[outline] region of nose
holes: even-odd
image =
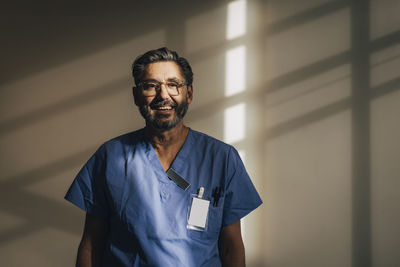
[[[169,98],[169,95],[168,90],[165,84],[163,83],[161,83],[159,91],[159,97],[163,99],[165,99]]]

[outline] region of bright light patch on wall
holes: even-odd
[[[225,89],[225,96],[230,96],[236,94],[245,90],[245,79],[246,75],[245,71],[246,61],[246,46],[240,46],[230,50],[226,54],[226,66]]]
[[[247,4],[245,0],[238,0],[232,2],[228,4],[227,17],[227,25],[226,38],[229,40],[239,37],[245,34],[246,32],[246,4]]]
[[[246,113],[246,106],[243,102],[234,106],[225,109],[224,114],[224,141],[228,143],[233,143],[244,139],[245,135],[245,128],[246,122],[245,120],[246,116],[245,111]]]

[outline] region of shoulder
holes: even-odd
[[[204,155],[212,155],[215,157],[220,157],[224,158],[228,161],[234,160],[238,154],[237,150],[233,146],[215,138],[204,133],[193,130],[191,130],[193,146],[198,153],[202,153]]]
[[[130,146],[135,145],[143,140],[143,133],[144,135],[143,129],[140,129],[135,131],[123,134],[119,136],[113,138],[105,142],[102,146],[109,148],[121,145],[126,145]]]
[[[233,149],[234,151],[234,147],[224,142],[206,134],[195,130],[191,129],[191,133],[195,144],[202,147],[206,147],[213,150],[222,152],[226,152],[228,153]]]
[[[127,147],[131,148],[136,146],[143,141],[143,129],[140,129],[135,131],[129,132],[113,138],[103,143],[98,149],[95,154],[99,156],[104,156],[107,154],[125,150]]]

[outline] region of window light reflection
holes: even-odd
[[[246,114],[246,107],[245,103],[241,103],[234,106],[227,108],[224,112],[224,141],[228,143],[232,143],[237,142],[245,138],[245,130],[246,120],[245,122]]]
[[[247,4],[245,0],[238,0],[232,2],[228,4],[226,38],[229,40],[239,37],[245,34],[246,32],[246,6]]]
[[[246,46],[240,46],[230,50],[226,52],[226,67],[225,92],[225,96],[231,96],[245,90],[246,62]]]

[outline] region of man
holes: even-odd
[[[77,266],[245,266],[244,248],[241,236],[240,219],[259,206],[262,202],[248,176],[237,152],[233,147],[206,135],[188,128],[183,123],[183,118],[193,98],[193,74],[189,63],[175,52],[165,48],[152,50],[138,57],[133,64],[133,76],[136,85],[133,89],[134,100],[146,122],[145,128],[113,139],[103,144],[89,160],[76,177],[65,198],[87,212],[83,236],[78,251]]]

